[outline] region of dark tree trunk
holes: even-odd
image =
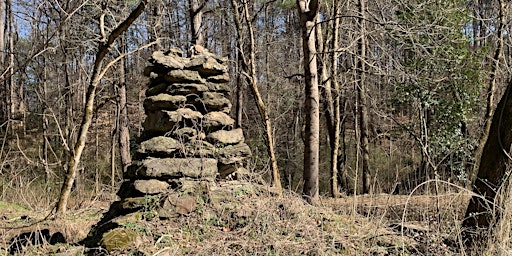
[[[492,224],[497,222],[501,213],[500,208],[493,205],[495,201],[496,193],[502,185],[506,179],[507,166],[510,162],[510,148],[512,144],[512,79],[511,79],[504,94],[499,103],[493,116],[488,138],[483,149],[478,170],[477,178],[474,184],[474,191],[476,194],[471,199],[467,209],[463,223],[463,236],[469,244],[473,242],[476,234],[479,241],[484,241],[487,232],[481,232],[492,228]]]
[[[369,127],[369,121],[366,91],[366,78],[365,69],[366,69],[364,61],[366,54],[366,42],[365,38],[366,34],[365,27],[365,15],[366,9],[365,4],[365,0],[359,0],[359,10],[361,18],[359,20],[360,31],[361,35],[358,44],[359,57],[358,64],[358,85],[357,89],[358,93],[359,104],[358,108],[360,125],[360,140],[362,160],[362,193],[365,194],[370,193],[370,181],[369,158],[369,133],[368,135]]]

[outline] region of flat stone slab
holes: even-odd
[[[167,192],[170,185],[166,182],[154,179],[147,180],[134,180],[124,181],[116,195],[120,196],[121,198],[134,197],[138,197],[146,195],[154,195],[163,193]]]
[[[226,165],[228,165],[241,162],[247,158],[251,156],[251,151],[249,147],[246,143],[241,143],[234,145],[230,145],[220,149],[219,150],[216,156],[218,160],[219,163]]]
[[[213,131],[221,129],[231,129],[233,126],[235,122],[233,118],[232,118],[227,114],[223,112],[209,112],[203,116],[203,119],[202,124],[205,129],[211,131]]]
[[[170,156],[174,154],[181,147],[181,143],[174,139],[170,137],[158,136],[142,142],[136,152],[143,155],[147,155]]]
[[[184,67],[189,61],[187,58],[182,58],[184,57],[179,56],[179,54],[175,54],[174,55],[172,51],[165,52],[165,53],[161,51],[155,51],[149,60],[152,64],[160,68],[171,69],[183,69]]]
[[[227,65],[222,65],[215,59],[211,57],[204,55],[196,55],[191,58],[189,62],[185,66],[186,70],[187,69],[198,71],[201,76],[205,77],[210,76],[214,76],[223,74],[227,72]]]
[[[218,171],[217,164],[218,160],[211,158],[155,158],[149,157],[130,166],[126,174],[128,178],[150,178],[163,180],[182,177],[199,178],[208,178],[215,177]]]
[[[189,70],[172,70],[165,74],[163,78],[166,82],[175,83],[194,83],[205,84],[206,80],[202,78],[201,77],[197,71]]]
[[[143,105],[145,110],[153,111],[158,110],[174,110],[184,106],[187,100],[186,96],[180,95],[171,95],[162,93],[153,96],[147,97],[144,101]]]
[[[230,80],[228,72],[223,74],[217,75],[215,76],[211,76],[207,78],[207,82],[216,83],[228,83]]]
[[[182,108],[175,111],[184,119],[187,120],[199,122],[198,121],[203,118],[203,116],[200,112],[187,108]]]
[[[203,84],[191,83],[175,83],[173,84],[168,86],[165,91],[166,93],[174,95],[182,95],[195,94],[199,94],[203,92],[208,91],[208,87],[207,86]]]
[[[178,96],[178,95],[185,96],[191,94],[200,94],[209,90],[208,86],[204,84],[194,83],[169,83],[161,82],[147,89],[145,93],[147,97],[163,93]]]
[[[225,130],[221,130],[214,132],[211,133],[206,136],[206,140],[211,143],[215,145],[219,144],[226,145],[231,145],[240,143],[244,141],[244,136],[243,132],[241,128],[237,128],[229,131]]]

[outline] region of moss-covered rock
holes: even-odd
[[[122,251],[130,248],[137,247],[140,245],[142,239],[136,231],[126,228],[117,228],[107,232],[103,234],[101,241],[101,246],[109,252],[118,251]]]

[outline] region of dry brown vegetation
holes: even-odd
[[[192,214],[169,220],[159,220],[146,213],[140,214],[140,219],[130,224],[129,228],[137,232],[139,240],[127,250],[112,252],[115,255],[310,255],[463,255],[457,236],[459,226],[469,195],[463,193],[447,192],[437,195],[389,195],[385,194],[361,196],[349,196],[337,199],[325,198],[316,206],[307,205],[299,195],[288,192],[281,196],[273,196],[262,186],[240,181],[222,182],[218,188],[223,191],[221,198],[209,199],[202,202]],[[108,201],[93,200],[82,203],[81,210],[74,210],[64,219],[57,222],[50,220],[39,221],[49,214],[48,209],[28,210],[29,206],[23,206],[12,203],[0,203],[1,215],[0,245],[6,253],[11,238],[15,235],[24,232],[47,228],[54,232],[59,231],[63,233],[70,244],[62,244],[31,247],[24,249],[23,254],[44,255],[55,253],[75,252],[84,253],[91,250],[71,244],[78,242],[86,236],[89,229],[107,209]]]

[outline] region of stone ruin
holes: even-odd
[[[149,60],[151,64],[143,72],[150,80],[143,105],[147,116],[143,124],[144,130],[134,156],[134,161],[124,175],[124,180],[117,194],[121,199],[113,203],[109,210],[91,231],[86,242],[90,246],[101,245],[109,250],[108,240],[118,241],[120,236],[126,238],[130,231],[124,230],[119,234],[114,232],[127,223],[148,213],[151,218],[169,219],[185,215],[196,209],[198,195],[207,193],[215,183],[216,179],[226,177],[241,168],[241,162],[252,154],[245,141],[242,129],[234,129],[234,121],[229,115],[232,105],[227,97],[231,91],[228,85],[229,77],[226,64],[227,58],[217,56],[206,51],[185,59],[181,50],[175,49],[165,52],[155,51]]]

